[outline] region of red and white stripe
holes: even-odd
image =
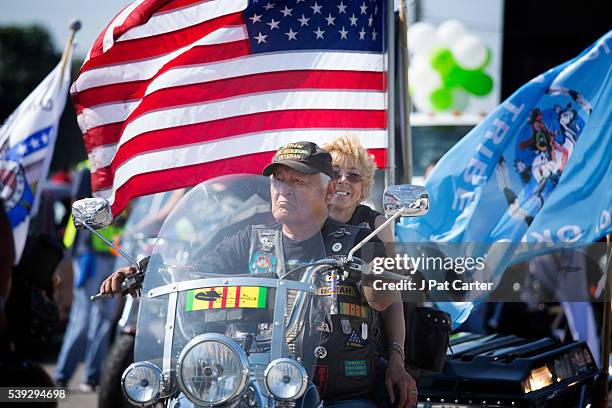
[[[140,0],[127,7],[112,20],[94,44],[71,91],[92,168],[92,186],[95,193],[109,199],[115,213],[121,211],[130,199],[136,196],[194,185],[208,178],[231,173],[258,173],[269,161],[276,149],[289,142],[307,140],[322,144],[347,131],[354,133],[375,156],[380,167],[385,166],[387,145],[385,75],[382,55],[373,53],[302,51],[250,55],[246,29],[241,12],[247,6],[247,0]]]

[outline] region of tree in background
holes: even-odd
[[[61,52],[55,51],[50,35],[46,29],[38,25],[29,26],[8,26],[0,27],[0,101],[0,121],[4,121],[55,66],[61,57]],[[59,132],[53,160],[51,166],[51,172],[71,165],[86,158],[80,131],[76,122],[76,116],[71,101],[67,101],[66,108],[61,119]],[[72,61],[72,73],[75,78],[82,61]]]

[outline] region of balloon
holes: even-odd
[[[457,40],[451,49],[454,57],[460,67],[471,70],[482,66],[487,61],[487,49],[483,42],[476,36],[468,34],[463,36]]]
[[[425,113],[433,112],[433,108],[430,101],[430,93],[418,92],[414,92],[412,95],[411,101],[418,111]]]
[[[437,42],[436,31],[433,25],[425,22],[418,22],[409,27],[407,35],[407,43],[409,52],[418,55],[420,54],[427,55]]]
[[[493,87],[493,82],[492,78],[485,73],[481,71],[469,71],[463,70],[461,74],[460,84],[466,91],[474,95],[479,96],[484,96],[490,93]]]
[[[449,109],[453,104],[453,98],[452,93],[450,89],[445,87],[443,87],[435,90],[430,96],[430,100],[431,104],[436,111],[444,111]]]
[[[436,32],[439,43],[444,46],[451,48],[459,38],[468,33],[463,23],[458,20],[454,19],[450,19],[443,22],[439,25]]]
[[[428,58],[427,58],[422,55],[414,55],[410,57],[409,66],[409,70],[414,70],[431,69],[431,66]]]
[[[486,56],[485,60],[482,65],[479,66],[475,69],[478,70],[483,70],[491,63],[492,57],[492,53],[491,49],[487,47],[486,50]]]
[[[423,93],[430,94],[433,90],[442,86],[442,80],[439,73],[427,64],[419,64],[409,68],[409,86],[413,87],[416,93]]]
[[[451,52],[448,48],[438,48],[431,52],[430,60],[431,66],[439,72],[443,77],[449,74],[450,71],[457,65],[455,60]]]
[[[461,112],[465,110],[469,103],[469,96],[463,89],[457,88],[458,89],[453,89],[452,94],[452,110],[455,112]]]

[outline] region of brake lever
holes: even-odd
[[[138,266],[135,273],[126,277],[121,283],[120,286],[121,289],[120,294],[124,296],[133,291],[136,291],[137,297],[141,296],[142,283],[144,279],[146,269],[149,263],[150,257],[146,257],[138,262]],[[94,302],[107,297],[111,297],[111,294],[105,294],[101,292],[97,294],[90,297],[90,301]]]
[[[144,272],[139,271],[125,278],[122,282],[120,286],[121,289],[120,294],[121,296],[125,296],[135,290],[138,298],[141,294],[142,283],[144,279]],[[97,294],[90,297],[90,300],[93,302],[100,300],[107,297],[111,297],[111,294],[105,294],[101,292]]]

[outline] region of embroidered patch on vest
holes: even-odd
[[[318,359],[325,359],[328,353],[326,348],[322,346],[317,346],[314,351],[314,356]]]
[[[350,334],[345,338],[345,346],[351,348],[363,348],[366,343],[367,345],[367,342],[361,337],[359,335],[355,330],[352,330]]]
[[[368,375],[367,362],[366,360],[344,360],[344,377],[360,377]]]
[[[324,395],[325,393],[328,377],[328,367],[326,366],[316,365],[314,371],[313,382],[317,387],[320,396]]]
[[[341,328],[343,333],[348,335],[349,334],[351,333],[352,329],[349,320],[345,319],[341,319]]]
[[[335,238],[341,238],[345,236],[350,236],[351,234],[346,228],[342,227],[341,227],[336,230],[330,233],[329,236]]]
[[[346,296],[357,297],[356,291],[355,287],[343,285],[338,285],[337,294]],[[316,289],[316,294],[320,296],[327,296],[331,295],[331,287],[327,286],[323,286]]]
[[[268,253],[260,252],[256,252],[251,258],[249,265],[249,272],[255,274],[259,273],[276,272],[277,257]]]
[[[368,308],[365,306],[350,303],[340,302],[339,308],[340,314],[357,317],[366,318],[368,317]]]

